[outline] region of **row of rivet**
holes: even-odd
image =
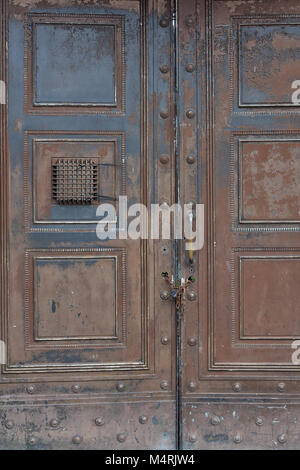
[[[242,391],[242,387],[241,383],[237,382],[232,385],[233,391],[238,392]],[[277,384],[277,390],[280,392],[284,392],[286,388],[285,383],[281,382]],[[124,383],[120,382],[116,386],[117,391],[121,392],[125,391],[126,388]],[[197,340],[194,336],[187,339],[190,346],[194,346],[197,344]],[[194,391],[197,387],[196,383],[192,380],[188,385],[189,391]],[[79,393],[81,390],[81,386],[78,384],[74,384],[72,387],[72,391],[75,393]],[[36,385],[31,385],[27,387],[27,391],[30,395],[36,391]],[[167,345],[169,342],[169,338],[166,336],[162,336],[161,341],[162,345]],[[169,387],[166,381],[162,381],[160,387],[165,390]]]
[[[82,436],[78,435],[74,435],[72,439],[73,444],[77,445],[81,444],[83,440]],[[234,435],[233,439],[232,439],[235,444],[240,444],[243,440],[243,438],[241,434],[238,433]],[[285,433],[281,433],[277,438],[277,441],[281,444],[283,444],[287,442],[287,437]],[[118,442],[122,443],[126,441],[127,435],[127,433],[119,433],[116,437],[118,441]],[[189,434],[189,441],[194,444],[197,440],[197,435],[193,433]],[[36,444],[37,440],[35,437],[32,437],[28,440],[28,444],[32,446]]]
[[[242,391],[242,387],[241,383],[237,382],[232,385],[232,388],[234,392],[240,392]],[[284,392],[286,388],[286,387],[285,383],[281,382],[277,384],[277,391],[282,392]],[[189,382],[188,387],[190,391],[194,391],[197,387],[196,383],[194,381],[190,381],[192,382]],[[197,342],[196,338],[192,337],[188,339],[188,343],[190,346],[194,346]]]
[[[239,433],[238,433],[234,435],[232,440],[233,440],[234,443],[237,444],[241,443],[243,440],[243,436]],[[281,444],[283,444],[287,442],[287,438],[286,434],[282,433],[277,437],[277,441]],[[193,433],[191,433],[190,435],[189,433],[188,439],[191,443],[195,443],[197,440],[197,435]]]
[[[195,301],[197,299],[197,295],[195,291],[190,290],[187,292],[187,296],[188,300],[193,301]],[[160,298],[163,300],[168,300],[170,297],[170,293],[168,291],[164,290],[160,292]]]

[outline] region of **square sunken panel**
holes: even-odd
[[[240,223],[300,223],[300,140],[295,140],[283,138],[281,141],[273,139],[274,140],[241,141],[239,147],[239,192],[240,196],[239,201],[239,213]]]
[[[274,20],[267,19],[261,24],[239,24],[238,33],[238,70],[239,106],[242,107],[296,107],[291,98],[293,90],[291,89],[292,82],[298,78],[298,71],[300,67],[300,24],[294,19],[288,24],[285,20],[278,24],[274,24]]]
[[[300,268],[300,259],[299,255],[292,255],[285,255],[250,256],[240,257],[239,269],[240,273],[240,284],[239,293],[240,305],[239,309],[240,325],[241,334],[240,339],[293,339],[300,336],[300,297],[299,290]]]
[[[27,112],[41,114],[100,113],[124,113],[125,98],[124,19],[122,15],[54,15],[46,14],[39,14],[27,15],[25,23],[25,108]]]

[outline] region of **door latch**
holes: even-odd
[[[174,279],[174,276],[169,276],[168,272],[162,272],[162,276],[164,280],[168,283],[170,291],[170,296],[175,302],[176,309],[181,311],[182,315],[184,311],[184,303],[186,299],[185,294],[187,289],[191,284],[195,282],[194,276],[189,276],[188,278]]]

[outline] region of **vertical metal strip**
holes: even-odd
[[[175,132],[174,130],[174,144],[175,166],[175,200],[177,204],[181,204],[180,183],[180,163],[179,140],[180,136],[179,127],[179,61],[178,33],[179,31],[178,24],[178,0],[174,0],[172,15],[174,61],[174,117]],[[178,450],[182,449],[182,339],[181,316],[181,309],[177,309],[176,314],[176,426],[177,448]],[[177,279],[181,279],[181,245],[180,240],[175,240],[174,247],[175,251],[176,273]]]
[[[5,97],[5,104],[0,104],[0,125],[1,129],[0,136],[0,172],[1,176],[0,199],[1,225],[1,323],[0,321],[1,329],[0,339],[6,341],[6,328],[7,326],[5,322],[7,305],[7,290],[6,286],[7,276],[7,229],[5,221],[7,214],[7,198],[8,178],[7,174],[8,158],[7,131],[7,14],[8,0],[1,0],[1,7],[0,33],[1,43],[0,77],[0,79],[6,84]]]

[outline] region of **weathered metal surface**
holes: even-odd
[[[165,0],[86,0],[2,0],[1,5],[1,80],[8,84],[9,107],[1,105],[1,272],[2,312],[1,335],[8,345],[8,362],[2,369],[0,385],[1,409],[0,441],[2,448],[176,448],[175,426],[186,448],[297,448],[299,405],[295,399],[300,390],[298,366],[292,363],[291,341],[300,337],[298,280],[300,252],[299,237],[299,108],[292,101],[293,84],[300,68],[300,6],[298,1],[178,0],[176,49],[172,18],[173,2]],[[180,341],[176,346],[175,317],[160,272],[178,272],[172,241],[98,241],[95,231],[97,221],[94,204],[56,204],[52,186],[52,163],[62,159],[97,160],[99,195],[116,204],[119,195],[128,195],[128,203],[175,202],[202,202],[205,206],[205,245],[192,264],[181,245],[181,277],[195,276],[197,283],[187,297]],[[179,159],[176,172],[174,145],[175,135]],[[175,410],[176,383],[183,384],[176,395],[179,407]],[[176,353],[182,356],[176,365]]]
[[[292,100],[292,84],[298,75],[300,62],[300,6],[298,1],[191,1],[179,2],[179,63],[181,167],[181,194],[184,201],[197,200],[206,206],[205,246],[196,263],[197,301],[187,304],[183,327],[183,402],[187,403],[182,428],[185,448],[280,448],[284,445],[297,448],[298,427],[291,422],[299,420],[299,407],[290,403],[289,398],[300,393],[299,366],[292,362],[292,341],[299,337],[299,232],[299,108]],[[281,404],[287,416],[277,426],[271,403],[257,406],[256,397],[277,398],[283,393],[286,401]],[[234,394],[241,396],[239,405],[220,404]],[[255,425],[255,419],[266,413],[265,425],[260,428]],[[223,417],[220,425],[211,425],[211,415]],[[189,271],[186,259],[182,257],[183,270]],[[196,109],[196,116],[191,120],[190,109]],[[284,442],[291,425],[291,438]]]
[[[211,401],[204,403],[194,402],[186,403],[184,411],[184,428],[183,449],[240,450],[291,450],[299,449],[300,420],[299,409],[299,403],[293,401],[289,403],[277,401],[262,402],[258,401],[252,403],[238,402],[228,403],[224,399],[223,403]]]
[[[7,343],[8,361],[2,368],[0,387],[2,420],[0,441],[3,448],[175,448],[175,357],[173,353],[175,328],[172,319],[172,305],[162,301],[158,293],[163,286],[160,274],[163,269],[172,270],[169,242],[134,241],[123,239],[100,241],[96,235],[96,202],[112,202],[117,210],[119,195],[128,196],[128,204],[157,202],[163,197],[172,202],[174,187],[173,123],[174,107],[172,96],[173,59],[171,37],[171,3],[160,0],[145,2],[139,0],[73,1],[2,0],[1,5],[1,77],[8,85],[9,105],[1,108],[1,135],[2,325],[1,337]],[[88,178],[86,165],[70,177],[65,173],[79,163],[92,162],[98,166]],[[63,163],[63,172],[52,171],[57,162]],[[100,426],[103,415],[106,424]],[[166,255],[161,255],[162,246]]]
[[[175,416],[174,403],[169,402],[137,402],[133,403],[111,402],[101,402],[89,403],[78,399],[77,403],[43,404],[35,403],[31,406],[17,403],[8,405],[0,411],[0,449],[30,449],[34,450],[43,449],[113,449],[117,450],[126,449],[173,449],[175,440]]]

